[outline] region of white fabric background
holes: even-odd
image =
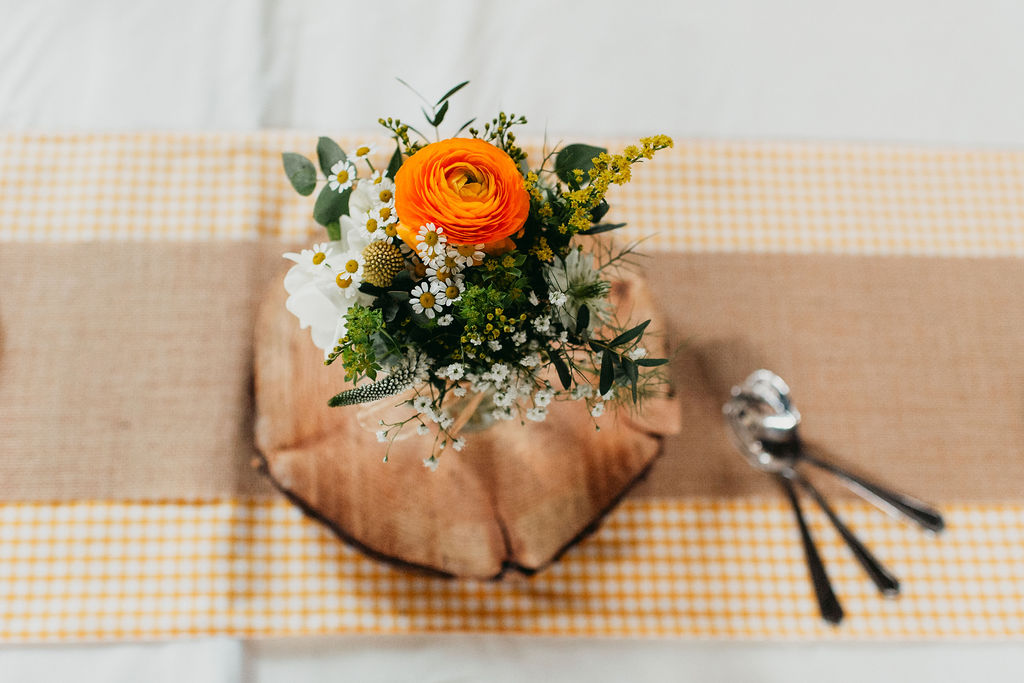
[[[671,134],[678,137],[823,139],[1010,146],[1024,146],[1024,4],[1014,0],[791,0],[506,2],[375,2],[256,0],[0,0],[0,129],[34,130],[214,129],[301,128],[319,132],[374,130],[377,116],[397,114],[416,124],[418,103],[393,77],[399,75],[433,99],[461,79],[474,81],[454,102],[449,124],[504,108],[529,115],[533,134]],[[320,681],[624,680],[787,681],[1024,680],[1024,649],[1018,644],[803,644],[624,642],[485,636],[433,636],[406,638],[322,638],[242,644],[228,640],[89,646],[7,646],[0,649],[0,681]]]

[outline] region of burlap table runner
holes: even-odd
[[[723,431],[720,411],[730,386],[758,367],[771,367],[790,381],[806,418],[805,436],[867,471],[932,500],[1024,500],[1024,459],[1011,445],[1024,442],[1024,267],[1016,259],[964,259],[812,255],[654,254],[642,266],[666,313],[676,353],[672,367],[684,409],[684,432],[666,442],[665,455],[635,495],[678,496],[731,496],[769,491],[771,483],[737,459]],[[0,324],[3,330],[0,387],[0,475],[7,500],[159,499],[271,494],[270,489],[252,470],[251,338],[255,306],[267,285],[285,269],[281,243],[0,244]]]
[[[1024,479],[1022,475],[1024,256],[1024,152],[819,144],[686,142],[636,171],[633,183],[612,196],[614,219],[629,220],[623,239],[644,238],[652,258],[645,266],[681,347],[672,364],[686,425],[643,484],[583,543],[531,580],[482,583],[411,576],[360,555],[268,491],[250,470],[250,338],[254,300],[279,275],[281,244],[311,241],[310,200],[294,195],[280,172],[281,150],[313,152],[316,135],[267,131],[258,133],[0,134],[0,616],[0,642],[465,631],[586,636],[732,638],[1021,638],[1024,634]],[[818,619],[791,513],[765,478],[746,467],[730,450],[718,412],[727,387],[761,364],[788,378],[805,418],[805,435],[851,465],[941,505],[949,528],[933,539],[852,499],[838,501],[839,511],[905,583],[899,601],[882,601],[820,513],[809,514],[826,562],[850,616],[838,630]]]

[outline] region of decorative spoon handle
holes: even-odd
[[[820,459],[803,449],[800,458],[811,464],[834,474],[852,491],[889,514],[906,517],[927,530],[938,533],[944,529],[945,523],[940,513],[929,505],[907,495],[895,492],[843,469],[827,461]]]
[[[887,570],[839,517],[831,506],[812,483],[794,470],[791,478],[798,482],[813,498],[829,519],[853,553],[858,561],[883,595],[887,597],[894,597],[899,594],[900,588],[898,579]]]
[[[839,624],[844,616],[844,612],[834,592],[823,563],[807,524],[792,481],[784,474],[779,473],[778,477],[791,503],[799,527],[806,560],[818,602],[821,615],[824,620],[832,624]]]

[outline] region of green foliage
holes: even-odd
[[[332,168],[337,162],[346,160],[347,156],[338,144],[328,137],[320,137],[318,141],[317,150],[318,159],[321,169],[325,176],[329,176]]]
[[[326,226],[338,222],[341,216],[348,213],[351,188],[339,193],[328,186],[324,186],[318,196],[313,209],[313,216],[317,223]]]
[[[294,153],[284,153],[282,156],[284,169],[291,184],[300,195],[307,196],[311,194],[315,188],[317,179],[316,169],[312,162],[304,156]]]
[[[555,158],[554,170],[558,178],[567,183],[573,182],[573,171],[579,170],[587,174],[594,166],[593,159],[602,153],[608,152],[606,148],[577,143],[568,145],[560,150]]]

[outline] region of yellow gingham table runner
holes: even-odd
[[[860,502],[841,502],[838,510],[905,582],[899,601],[881,600],[819,513],[810,518],[848,617],[839,630],[827,627],[818,618],[796,530],[785,502],[774,499],[626,499],[598,531],[538,576],[492,583],[416,577],[363,557],[283,501],[225,499],[141,502],[93,501],[0,503],[0,640],[9,642],[348,633],[475,631],[555,635],[726,638],[1021,638],[1024,630],[1024,503],[955,503],[942,505],[950,528],[936,539],[884,517]],[[633,184],[616,190],[614,215],[630,222],[627,234],[654,250],[1024,257],[1024,152],[919,149],[818,144],[685,142],[637,171]],[[281,150],[312,151],[316,137],[291,133],[0,135],[0,242],[308,239],[311,234],[310,200],[297,197],[284,180],[279,157]]]

